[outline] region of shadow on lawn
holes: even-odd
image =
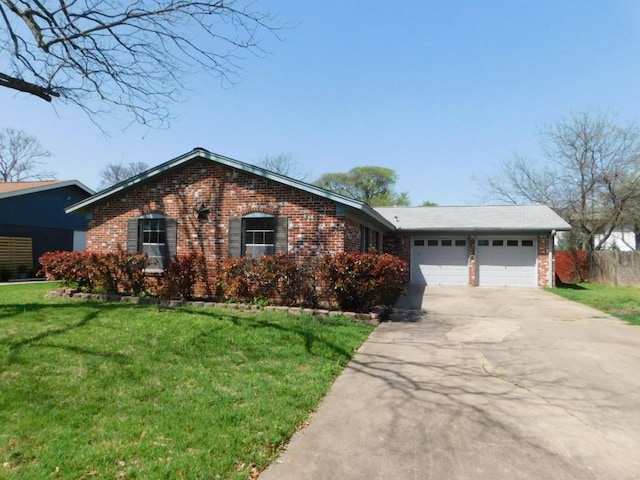
[[[0,337],[0,343],[8,346],[7,364],[11,365],[17,361],[21,351],[26,347],[32,346],[45,339],[65,334],[84,327],[97,318],[104,312],[116,311],[125,308],[131,309],[131,306],[125,305],[90,302],[80,303],[41,304],[37,303],[0,305],[0,325],[11,320],[16,321],[15,317],[27,314],[39,315],[39,313],[53,310],[62,312],[68,318],[74,318],[81,317],[80,320],[60,326],[54,326],[17,341],[8,336]],[[124,355],[86,349],[75,346],[65,346],[64,348],[78,353],[120,360],[125,360]],[[90,307],[91,311],[85,311]]]
[[[291,326],[286,326],[279,323],[268,320],[263,313],[248,313],[244,315],[236,315],[228,313],[228,310],[217,310],[204,309],[200,310],[182,310],[185,312],[196,315],[228,320],[236,325],[249,325],[255,328],[268,328],[284,332],[291,332],[303,339],[306,351],[313,356],[313,346],[317,343],[324,345],[337,354],[347,359],[352,359],[352,353],[318,336],[305,325],[305,316],[293,317],[294,318],[299,318],[300,322],[296,322]],[[328,324],[336,321],[330,317],[311,317],[319,321]]]
[[[237,326],[241,325],[259,329],[272,329],[297,335],[303,340],[307,352],[313,355],[314,345],[321,344],[347,360],[352,358],[352,353],[316,334],[305,322],[305,316],[300,316],[298,322],[283,324],[269,320],[263,312],[243,314],[221,309],[200,308],[196,309],[184,309],[180,307],[164,307],[90,301],[71,301],[67,303],[43,304],[36,303],[0,305],[0,324],[16,320],[19,315],[44,313],[48,310],[63,311],[62,316],[73,319],[83,317],[79,320],[62,326],[54,326],[23,339],[17,341],[8,336],[0,337],[0,345],[4,344],[8,346],[9,354],[7,359],[9,364],[16,363],[23,348],[36,344],[45,339],[65,334],[71,331],[85,327],[97,318],[106,317],[110,312],[121,314],[121,310],[134,311],[155,311],[160,315],[175,312],[209,318],[211,321],[226,320]],[[79,353],[126,361],[125,356],[104,351],[96,351],[74,346],[66,347]],[[316,320],[329,325],[337,321],[328,317]]]

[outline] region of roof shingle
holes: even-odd
[[[465,206],[443,207],[379,207],[374,209],[392,223],[400,230],[436,231],[525,231],[570,230],[570,226],[550,208],[545,205],[508,205],[504,206]]]

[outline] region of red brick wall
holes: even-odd
[[[550,269],[553,269],[553,264],[550,265],[549,260],[549,237],[540,235],[537,239],[537,259],[538,281],[538,286],[540,287],[553,286],[549,284],[549,275]],[[552,274],[552,279],[555,277]]]
[[[345,252],[353,252],[357,253],[361,251],[361,225],[349,219],[345,219],[345,242],[344,244]]]
[[[410,235],[394,234],[388,234],[384,236],[383,243],[383,249],[385,253],[389,253],[398,257],[410,263],[411,255],[411,240]]]
[[[385,253],[389,253],[398,257],[406,261],[408,266],[406,274],[406,278],[407,282],[410,281],[411,246],[411,239],[410,235],[394,234],[388,234],[384,236],[383,243],[383,249]]]
[[[206,160],[196,160],[163,175],[153,182],[130,188],[121,195],[115,195],[94,209],[87,234],[87,250],[97,252],[113,252],[126,249],[127,220],[149,213],[160,213],[167,217],[177,219],[177,254],[184,254],[194,251],[205,255],[209,264],[227,256],[229,218],[255,212],[262,212],[288,218],[288,247],[290,252],[303,256],[340,252],[359,243],[360,230],[358,225],[344,218],[336,218],[336,204],[330,200],[245,172]],[[208,220],[198,221],[195,209],[201,205],[210,209]]]
[[[468,254],[469,276],[469,286],[478,286],[477,269],[476,238],[472,235],[467,238],[468,246]]]

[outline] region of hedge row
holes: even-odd
[[[129,295],[149,295],[167,299],[191,299],[195,296],[247,303],[278,304],[307,307],[336,306],[345,311],[368,312],[376,306],[392,306],[407,286],[407,262],[389,254],[368,253],[364,254],[350,253],[323,256],[312,260],[281,254],[256,258],[242,257],[225,259],[212,271],[206,269],[206,263],[202,256],[194,254],[176,257],[160,275],[147,274],[148,258],[143,254],[71,252],[49,252],[40,257],[43,275],[50,279],[81,288],[84,292]]]

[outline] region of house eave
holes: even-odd
[[[398,233],[415,234],[436,234],[440,233],[481,234],[499,233],[506,234],[510,233],[513,234],[519,233],[536,234],[547,234],[559,231],[569,231],[571,228],[561,227],[527,228],[507,227],[467,227],[444,227],[440,228],[436,227],[422,228],[403,228],[397,227],[395,231]]]
[[[94,191],[82,183],[76,180],[65,180],[63,181],[58,181],[45,185],[11,191],[11,192],[0,193],[0,199],[4,199],[47,191],[66,187],[73,186],[85,191],[88,195],[95,195]]]

